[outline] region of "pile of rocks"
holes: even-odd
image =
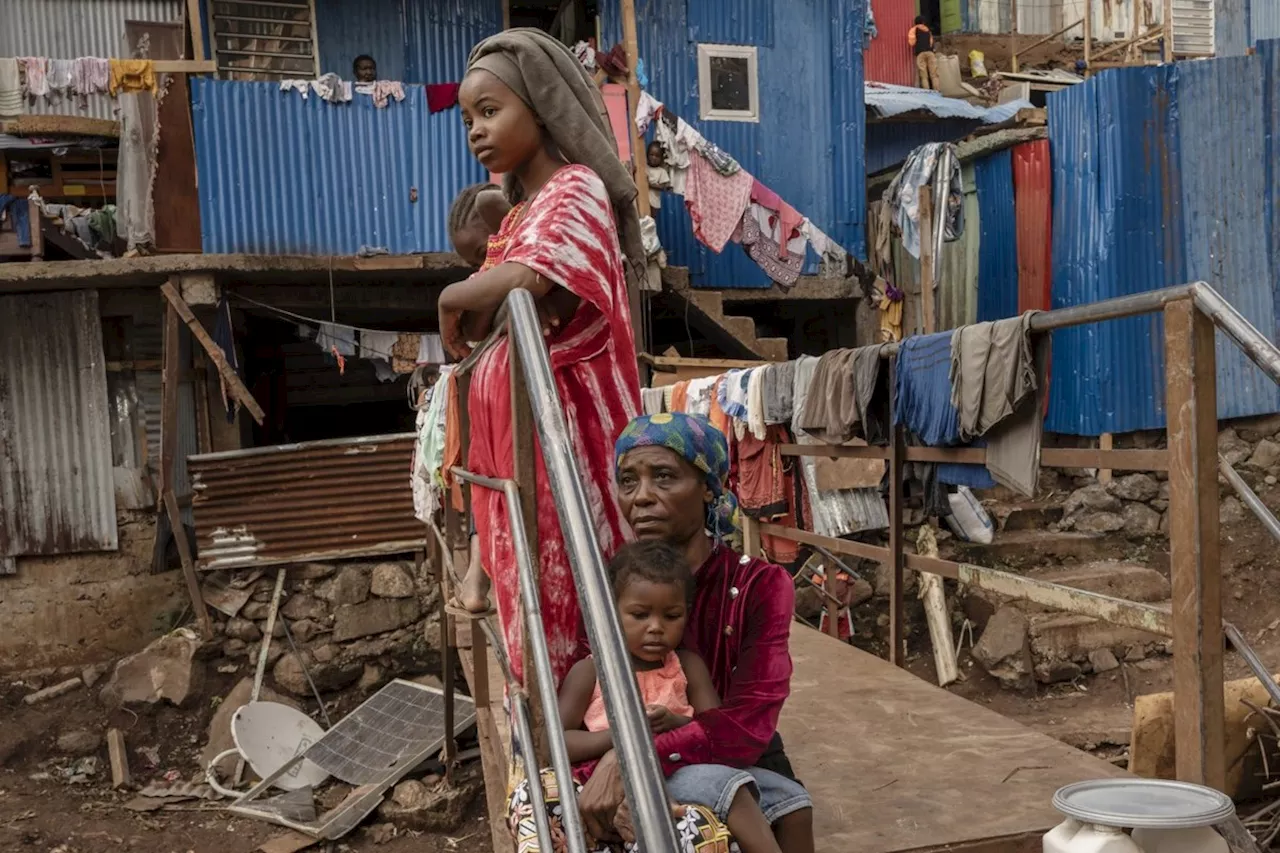
[[[433,582],[416,576],[412,562],[385,561],[381,562],[312,563],[290,566],[267,658],[274,686],[288,694],[301,697],[312,695],[306,676],[308,672],[321,693],[341,690],[356,685],[365,690],[373,690],[399,674],[438,667],[440,646],[437,592]],[[275,570],[243,572],[229,579],[230,590],[241,589],[241,596],[218,596],[223,617],[217,626],[223,636],[221,652],[228,659],[246,658],[255,665],[267,626],[275,582]],[[285,635],[286,624],[298,650],[294,653]],[[247,600],[236,606],[247,590]]]

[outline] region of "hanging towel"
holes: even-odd
[[[780,247],[782,243],[788,242],[800,233],[800,227],[805,220],[795,209],[784,201],[773,191],[755,179],[751,193],[751,201],[770,211],[777,217],[780,234],[779,240],[779,258],[786,258],[787,252]]]
[[[108,92],[110,77],[110,65],[107,59],[96,57],[82,57],[74,60],[72,76],[72,88],[75,93],[83,97],[93,94],[99,94]]]
[[[13,58],[0,58],[0,117],[10,117],[25,114],[25,103],[21,88],[18,60]]]
[[[782,424],[790,425],[793,415],[793,389],[795,365],[794,360],[770,365],[762,369],[762,392],[765,422],[769,425]]]
[[[349,327],[327,323],[323,323],[319,328],[315,340],[317,344],[324,352],[329,353],[335,350],[339,356],[354,356],[356,352],[355,330]]]
[[[343,103],[352,101],[352,85],[350,81],[344,81],[335,73],[328,73],[310,82],[311,89],[324,100],[331,103]]]
[[[387,362],[389,368],[393,348],[399,336],[399,332],[383,332],[362,330],[360,334],[360,358]]]
[[[55,94],[60,98],[68,96],[72,88],[75,60],[54,59],[49,61],[47,81],[51,95]]]
[[[428,109],[430,114],[438,113],[456,106],[458,102],[458,94],[461,84],[456,83],[430,84],[425,86]]]
[[[442,337],[438,334],[423,334],[420,338],[416,360],[417,364],[445,364],[448,360],[445,355],[442,344]]]
[[[375,107],[379,109],[385,109],[391,99],[401,102],[405,99],[402,83],[398,81],[378,80],[370,84],[357,84],[356,91],[370,95],[374,102]]]
[[[30,203],[26,199],[7,194],[0,194],[0,217],[7,219],[11,223],[16,234],[19,248],[29,248],[31,244],[29,213],[30,213]]]
[[[43,57],[25,57],[20,60],[25,74],[25,87],[27,96],[33,100],[47,95],[49,91],[47,75],[48,69],[48,59]]]
[[[646,415],[652,415],[659,414],[664,412],[664,388],[645,388],[641,390],[642,409]]]
[[[685,200],[692,220],[695,237],[717,254],[723,250],[741,221],[749,203],[751,190],[754,180],[744,169],[729,177],[720,174],[706,157],[695,155],[690,158],[690,166],[685,191]]]
[[[284,79],[280,81],[279,87],[281,92],[288,92],[292,91],[300,94],[305,101],[310,94],[312,81],[301,79]]]

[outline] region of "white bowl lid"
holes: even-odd
[[[1215,825],[1231,817],[1235,810],[1232,800],[1224,794],[1209,788],[1188,783],[1133,778],[1090,781],[1074,784],[1060,789],[1053,798],[1053,806],[1063,814],[1086,823],[1119,828],[1186,829]]]

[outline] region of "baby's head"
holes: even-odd
[[[477,268],[483,265],[486,257],[489,238],[499,230],[503,218],[511,208],[499,186],[487,183],[479,183],[464,188],[455,199],[450,208],[448,219],[448,233],[457,254],[468,264]]]
[[[623,546],[609,563],[610,576],[620,620],[628,650],[636,662],[661,663],[681,643],[694,590],[694,578],[682,553],[662,540],[645,540]]]
[[[665,149],[661,142],[655,140],[649,143],[646,149],[646,161],[648,166],[653,167],[662,167],[665,161]]]

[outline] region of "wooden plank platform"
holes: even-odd
[[[792,631],[791,649],[795,667],[790,695],[779,726],[795,771],[814,796],[817,853],[900,853],[941,849],[1010,853],[1040,849],[1040,836],[1062,820],[1050,803],[1056,789],[1076,781],[1127,776],[1124,771],[937,687],[880,659],[797,623]]]

